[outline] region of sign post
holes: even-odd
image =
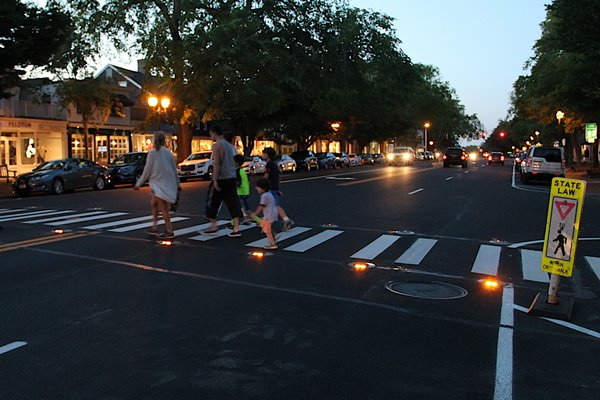
[[[560,303],[558,294],[561,276],[568,277],[572,276],[575,262],[575,257],[580,224],[580,220],[585,194],[586,184],[584,180],[561,178],[554,178],[552,181],[542,256],[541,270],[551,274],[549,290],[546,299],[538,293],[530,309],[528,314],[550,316],[555,318],[570,319],[572,307],[572,299]]]

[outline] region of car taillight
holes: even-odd
[[[461,156],[461,160],[465,160],[467,158],[464,156],[465,155]]]
[[[448,158],[447,157],[445,154],[443,157],[444,160]]]
[[[489,156],[488,159],[490,161],[492,161],[492,156]]]
[[[506,160],[505,159],[504,155],[503,157],[502,155],[500,159],[502,160],[500,161],[502,161]]]

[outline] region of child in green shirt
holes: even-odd
[[[242,167],[245,160],[243,155],[239,154],[234,157],[234,159],[236,166],[237,192],[240,202],[241,207],[244,217],[243,224],[248,224],[250,221],[249,212],[250,208],[248,204],[248,198],[250,194],[250,186],[249,179],[246,172]]]

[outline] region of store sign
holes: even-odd
[[[597,138],[597,123],[587,123],[586,126],[586,141],[589,143],[594,143],[594,142]]]
[[[9,121],[7,124],[9,128],[31,128],[32,126],[33,125],[29,122],[23,121]]]

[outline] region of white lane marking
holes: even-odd
[[[324,178],[327,180],[354,180],[357,178],[349,177],[340,177],[332,176],[328,176]]]
[[[524,246],[536,244],[540,244],[544,243],[544,240],[536,240],[532,241],[522,242],[512,244],[507,248],[519,248]],[[578,241],[600,241],[600,237],[584,238],[579,237],[581,238],[578,238]]]
[[[513,164],[512,175],[512,181],[511,185],[514,189],[531,192],[544,193],[548,193],[549,191],[550,190],[527,188],[516,185],[516,171],[515,164]]]
[[[424,190],[425,189],[421,188],[419,189],[418,189],[414,191],[408,193],[409,195],[413,195],[420,192]]]
[[[514,304],[514,290],[511,284],[507,284],[503,290],[501,314],[497,348],[496,372],[494,396],[494,400],[512,400],[513,374],[513,338],[514,316],[513,306]]]
[[[129,219],[115,221],[104,223],[88,226],[81,228],[84,229],[95,230],[124,225],[131,223],[139,222],[149,220],[154,217],[150,215],[151,216],[146,216],[133,218]]]
[[[23,211],[26,209],[2,209],[4,210],[0,211],[0,214],[4,214],[16,212]]]
[[[302,253],[319,245],[343,233],[343,231],[333,230],[326,230],[316,235],[304,240],[284,249],[284,250],[289,251]]]
[[[28,212],[13,214],[1,217],[0,218],[0,222],[5,221],[10,221],[12,217],[13,218],[21,217],[30,218],[34,218],[37,216],[45,214],[49,212],[53,212],[56,210],[39,210],[41,211]]]
[[[544,283],[549,283],[549,278],[547,273],[541,270],[540,265],[541,267],[542,252],[533,250],[521,249],[521,255],[522,271],[524,280],[526,280]]]
[[[209,223],[205,223],[203,224],[197,225],[180,229],[176,230],[173,232],[175,237],[186,235],[192,233],[197,233],[202,230],[210,228],[211,224]],[[220,226],[225,224],[229,222],[229,221],[224,220],[221,220],[217,221],[217,226]]]
[[[449,181],[454,179],[454,177],[448,177],[444,180]]]
[[[397,241],[401,237],[394,235],[386,235],[384,234],[351,256],[351,258],[367,260],[373,260],[387,249]]]
[[[30,224],[43,223],[60,220],[63,220],[71,218],[76,218],[94,215],[104,214],[107,212],[103,211],[95,211],[93,212],[89,212],[78,214],[65,215],[57,217],[46,218],[42,219],[38,219],[24,222],[26,224]]]
[[[283,241],[299,235],[306,232],[311,230],[311,228],[303,227],[295,227],[287,231],[278,233],[277,236],[276,242],[279,243]],[[268,239],[264,238],[265,239],[258,240],[247,244],[244,246],[251,247],[263,247],[269,244]]]
[[[470,173],[470,171],[465,171],[464,174],[466,174]]]
[[[488,275],[496,275],[498,270],[500,254],[502,248],[498,246],[485,245],[481,245],[471,271],[473,273],[483,274]]]
[[[600,258],[588,256],[585,257],[585,258],[588,264],[598,279],[600,280]]]
[[[147,228],[152,226],[153,224],[152,222],[148,222],[146,223],[142,223],[128,226],[120,228],[110,229],[109,232],[122,233]],[[189,219],[190,218],[184,217],[174,217],[170,219],[172,223],[181,221]],[[164,224],[164,220],[160,219],[159,219],[157,223],[157,225],[162,225]]]
[[[0,355],[4,354],[16,349],[27,345],[27,342],[21,341],[17,341],[0,347]]]
[[[232,232],[232,229],[226,228],[222,229],[220,229],[216,234],[212,235],[206,235],[202,234],[192,237],[188,239],[204,242],[212,240],[218,238],[226,236],[231,232]],[[254,228],[257,226],[247,225],[240,225],[239,227],[239,231],[243,231]]]
[[[415,241],[412,246],[403,253],[401,257],[396,260],[396,264],[402,264],[419,265],[435,245],[438,241],[434,239],[430,239],[420,238]]]
[[[578,325],[568,322],[545,317],[539,317],[539,318],[567,328],[587,335],[591,336],[595,338],[600,339],[600,333]],[[528,308],[520,306],[516,304],[513,306],[515,310],[525,313],[528,313]]]
[[[0,222],[5,222],[19,220],[34,218],[50,215],[62,214],[70,212],[72,212],[72,210],[65,211],[45,210],[47,211],[37,213],[34,215],[29,214],[25,215],[17,216],[13,216],[4,218],[0,218]]]
[[[54,222],[46,223],[46,225],[53,226],[59,226],[73,224],[90,221],[95,220],[121,216],[128,214],[124,212],[115,212],[113,213],[103,214],[99,215],[91,216],[80,218],[76,218],[59,221]]]

